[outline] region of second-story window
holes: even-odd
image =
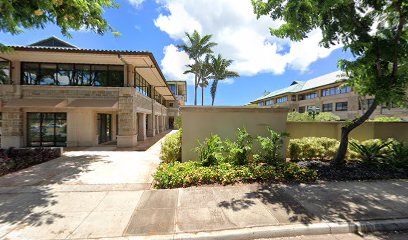
[[[136,89],[141,93],[146,96],[151,97],[151,86],[141,75],[136,72],[135,75],[135,84],[134,84]]]
[[[174,95],[178,95],[177,92],[177,85],[175,84],[169,84],[169,87],[171,91]]]
[[[343,87],[335,87],[324,89],[321,92],[322,96],[328,96],[340,94],[351,92],[351,87],[347,86]]]
[[[265,104],[265,102],[260,102],[259,101],[258,106],[264,106]]]
[[[22,84],[29,85],[44,85],[67,86],[91,86],[114,87],[122,87],[124,79],[124,67],[121,65],[104,65],[84,64],[58,63],[21,63],[22,72],[21,76]]]
[[[281,103],[288,102],[288,96],[282,96],[284,97],[277,98],[277,103]]]
[[[11,83],[10,78],[10,65],[8,61],[4,61],[0,59],[0,85],[3,84],[9,84]]]
[[[274,103],[274,101],[272,100],[267,100],[265,103],[266,106],[273,105]]]

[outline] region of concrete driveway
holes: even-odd
[[[159,139],[166,134],[162,134],[148,141],[157,142],[146,151],[124,151],[111,146],[90,148],[79,151],[66,152],[63,157],[8,175],[0,177],[0,239],[53,239],[110,237],[121,236],[144,190],[149,189],[153,179],[152,175],[160,162],[159,155],[161,143]]]

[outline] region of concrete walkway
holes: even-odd
[[[150,138],[142,144],[146,151],[127,151],[110,146],[93,147],[76,151],[68,151],[62,157],[7,175],[0,177],[0,239],[57,239],[98,237],[121,236],[144,190],[149,189],[153,180],[152,175],[160,162],[159,155],[162,138],[167,132],[154,138]]]
[[[351,231],[384,229],[391,230],[401,227],[408,228],[408,181],[402,180],[358,182],[335,182],[306,185],[261,185],[255,184],[221,187],[223,186],[165,190],[150,190],[151,175],[159,162],[158,156],[160,141],[146,151],[142,152],[126,151],[100,151],[95,148],[84,151],[67,152],[64,157],[0,178],[0,239],[75,239],[98,238],[140,239],[246,239],[323,234],[347,233]]]

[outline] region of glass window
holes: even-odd
[[[288,101],[288,96],[284,96],[282,97],[277,99],[277,103],[283,103]]]
[[[23,84],[34,85],[40,84],[39,83],[38,81],[39,77],[39,64],[35,63],[24,63],[22,68],[23,74]]]
[[[73,85],[83,85],[90,86],[92,85],[91,78],[90,69],[90,65],[76,64],[75,67],[75,72],[74,81]]]
[[[0,58],[0,85],[3,84],[10,84],[10,65],[8,61],[2,61]]]
[[[109,77],[108,86],[117,87],[122,87],[124,83],[124,67],[122,66],[109,66]]]
[[[299,107],[298,110],[299,113],[304,113],[305,111],[305,106],[301,106],[303,107]]]
[[[274,103],[274,101],[272,100],[267,100],[265,103],[265,105],[270,106],[268,105],[273,105]]]
[[[317,97],[317,92],[313,92],[311,93],[305,94],[305,99],[313,99]]]
[[[59,85],[57,81],[57,76],[56,72],[57,66],[56,64],[40,64],[40,73],[39,84],[42,85]]]
[[[336,111],[347,111],[348,109],[348,102],[340,102],[336,103]]]
[[[74,65],[72,64],[58,64],[58,70],[57,74],[58,84],[59,85],[63,86],[72,85],[74,76]]]
[[[176,84],[169,84],[169,87],[171,91],[174,95],[177,95],[177,88]]]
[[[62,146],[66,146],[67,132],[66,113],[27,113],[28,125],[28,146],[41,147]]]
[[[109,86],[108,83],[108,67],[105,65],[92,65],[91,68],[91,82],[92,82],[94,86]]]
[[[332,112],[333,110],[333,104],[331,103],[325,103],[327,104],[323,104],[322,107],[322,111],[325,112]]]
[[[335,87],[324,89],[320,92],[322,92],[322,96],[328,96],[333,95],[342,94],[346,93],[351,92],[351,87],[347,86],[343,87]]]
[[[265,104],[265,102],[260,102],[259,101],[258,106],[264,106]]]

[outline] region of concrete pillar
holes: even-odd
[[[159,134],[160,133],[159,122],[159,116],[157,115],[155,115],[155,126],[156,134]]]
[[[138,113],[138,141],[143,141],[145,140],[147,135],[146,134],[146,114],[144,113]]]
[[[148,137],[152,137],[155,136],[156,133],[155,128],[155,116],[152,114],[148,114],[147,117],[148,124],[147,135]]]
[[[2,112],[2,124],[1,147],[4,148],[14,147],[18,148],[23,147],[24,142],[23,138],[24,134],[23,125],[24,127],[24,114],[20,110],[16,109],[15,110],[5,111]]]
[[[166,130],[165,123],[165,116],[160,116],[161,122],[161,130],[162,132]]]
[[[119,108],[118,117],[119,125],[117,139],[117,147],[131,147],[136,146],[137,142],[138,125],[137,118],[137,114],[134,110],[134,102],[135,98],[132,95],[132,88],[125,88],[130,92],[124,90],[120,92],[119,101]]]

